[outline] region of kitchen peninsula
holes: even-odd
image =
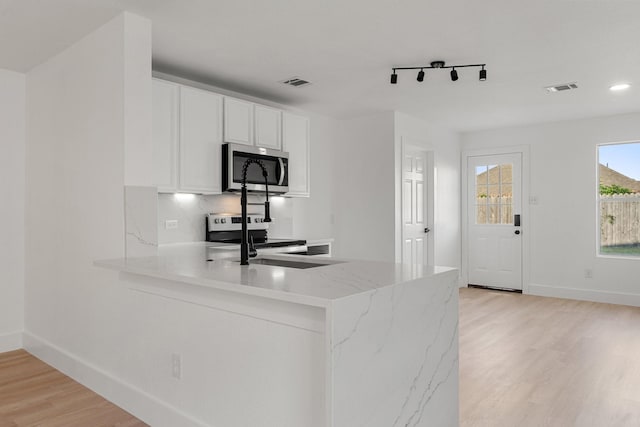
[[[184,334],[203,334],[193,339],[201,342],[202,362],[194,373],[185,359],[179,382],[194,382],[209,398],[206,408],[190,407],[190,401],[183,410],[196,415],[203,425],[297,427],[329,426],[333,427],[454,426],[458,424],[458,328],[457,271],[450,268],[363,261],[354,261],[286,255],[261,255],[246,266],[239,265],[237,253],[226,251],[223,245],[195,243],[161,247],[157,256],[99,261],[95,265],[119,271],[121,280],[132,290],[206,308],[205,323],[196,331],[185,330]]]

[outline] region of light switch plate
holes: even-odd
[[[170,229],[174,229],[178,228],[178,220],[166,220],[165,223],[165,229],[169,230]]]

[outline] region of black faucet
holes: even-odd
[[[249,245],[247,219],[247,191],[246,184],[248,167],[252,164],[257,164],[262,170],[262,174],[265,179],[265,192],[266,196],[265,207],[265,213],[264,222],[271,222],[268,189],[268,173],[262,161],[254,158],[249,158],[244,162],[242,170],[241,203],[242,228],[241,235],[241,265],[249,265],[249,257],[254,257],[258,254],[253,245],[253,237],[251,240],[251,248]]]

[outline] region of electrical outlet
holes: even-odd
[[[166,220],[165,223],[165,229],[169,230],[170,229],[177,229],[178,227],[178,220]]]
[[[537,205],[538,203],[538,197],[536,196],[530,196],[529,199],[529,204],[532,205]]]
[[[181,379],[182,375],[181,356],[180,354],[172,354],[171,360],[172,362],[172,376],[177,379]]]
[[[585,269],[584,273],[584,277],[588,279],[594,278],[593,277],[593,270],[591,269]]]

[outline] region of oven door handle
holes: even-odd
[[[282,158],[278,158],[278,159],[280,166],[280,179],[278,183],[279,186],[282,186],[283,183],[285,178],[286,170],[284,163],[284,161]]]

